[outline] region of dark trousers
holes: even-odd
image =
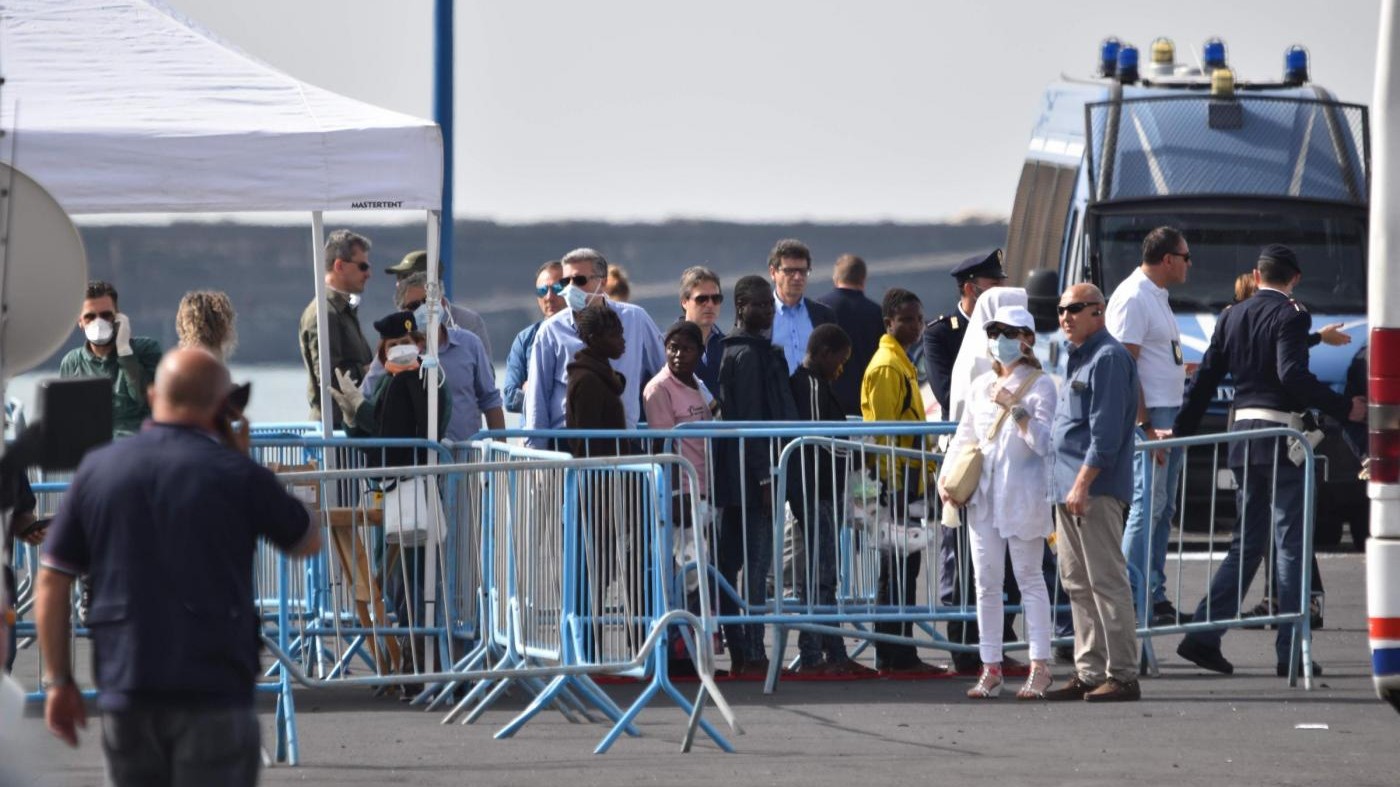
[[[1212,580],[1208,597],[1202,600],[1195,613],[1195,621],[1233,619],[1238,613],[1241,594],[1247,592],[1272,539],[1275,545],[1275,580],[1278,593],[1276,597],[1280,614],[1296,613],[1300,608],[1301,578],[1304,567],[1302,559],[1302,502],[1304,470],[1284,460],[1278,463],[1276,484],[1274,467],[1266,465],[1231,468],[1239,489],[1237,500],[1242,516],[1233,536],[1229,550]],[[1294,626],[1279,626],[1275,645],[1278,663],[1286,663],[1289,659]],[[1219,648],[1224,632],[1218,630],[1188,634],[1187,638],[1207,647]]]
[[[882,553],[881,559],[877,603],[882,606],[911,606],[917,601],[917,581],[922,562],[922,550],[903,555],[896,551]],[[876,642],[876,665],[882,668],[898,668],[908,666],[919,661],[917,649],[914,645]],[[877,622],[874,627],[877,633],[912,636],[913,624],[908,622]]]
[[[749,605],[764,605],[767,600],[767,578],[773,561],[773,530],[770,514],[762,507],[727,506],[723,510],[718,541],[717,567],[721,576],[740,593]],[[763,625],[725,624],[723,630],[733,664],[767,660]],[[738,605],[728,593],[720,592],[719,614],[728,616],[738,614]],[[741,568],[745,575],[743,587],[738,584],[737,578]]]
[[[836,603],[836,541],[838,534],[835,523],[833,501],[826,500],[814,503],[809,511],[807,506],[796,506],[794,513],[805,542],[806,570],[806,587],[801,589],[808,606],[834,607]],[[838,664],[848,660],[843,637],[832,634],[820,634],[804,631],[798,635],[798,648],[803,666],[810,666],[820,663],[824,657],[828,663]]]
[[[118,787],[217,787],[223,785],[245,787],[256,785],[261,764],[260,725],[255,711],[250,707],[197,710],[187,709],[148,709],[105,713],[102,724],[102,744],[106,758],[109,783]]]

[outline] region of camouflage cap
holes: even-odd
[[[427,268],[427,252],[423,250],[414,250],[405,255],[400,262],[395,265],[385,269],[385,272],[401,278],[417,272],[425,272]]]

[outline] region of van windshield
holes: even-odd
[[[1294,214],[1260,211],[1241,214],[1185,208],[1176,211],[1157,207],[1147,212],[1099,215],[1097,232],[1105,292],[1109,293],[1141,263],[1141,242],[1150,229],[1168,224],[1184,231],[1190,250],[1192,264],[1186,283],[1169,288],[1171,306],[1178,312],[1217,312],[1234,301],[1234,282],[1239,275],[1253,270],[1260,248],[1274,242],[1290,246],[1297,254],[1304,273],[1293,295],[1312,312],[1328,314],[1365,314],[1367,232],[1363,213],[1344,210],[1329,212],[1315,209]]]

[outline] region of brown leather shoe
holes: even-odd
[[[1076,674],[1061,688],[1044,692],[1045,701],[1062,701],[1081,700],[1088,694],[1106,684],[1092,684],[1084,681]]]
[[[1139,682],[1135,680],[1125,682],[1111,677],[1100,686],[1084,695],[1083,699],[1087,702],[1115,702],[1138,701],[1141,697]]]

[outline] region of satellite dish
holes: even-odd
[[[0,162],[0,275],[0,373],[8,378],[37,366],[62,346],[72,331],[81,308],[88,276],[86,256],[79,233],[66,212],[44,188],[21,171]]]

